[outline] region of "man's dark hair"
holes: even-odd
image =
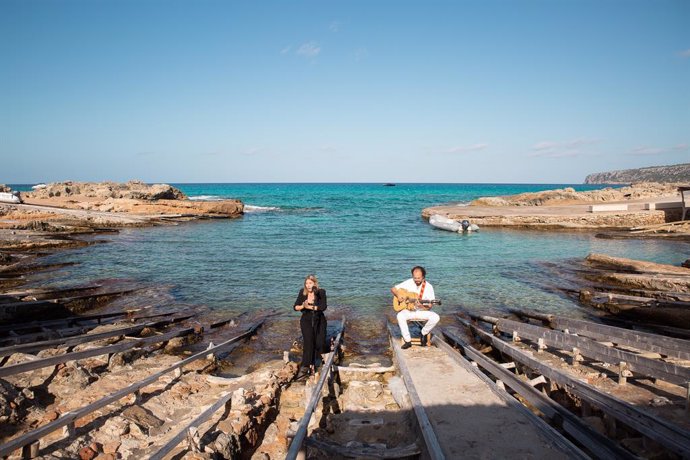
[[[416,266],[411,269],[411,274],[415,275],[414,274],[414,273],[416,270],[420,270],[422,273],[423,277],[427,276],[426,275],[426,271],[424,267],[420,266]]]

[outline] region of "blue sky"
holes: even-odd
[[[690,2],[686,1],[370,1],[324,2],[119,1],[1,0],[0,11],[0,183],[27,183],[63,180],[143,180],[151,182],[466,182],[579,183],[591,172],[690,162]]]

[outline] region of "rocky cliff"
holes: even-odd
[[[507,196],[483,197],[471,202],[471,206],[559,206],[575,204],[633,200],[666,196],[677,196],[677,184],[657,183],[636,183],[631,186],[619,188],[606,188],[598,190],[578,192],[571,188],[525,193]]]
[[[635,169],[621,170],[590,174],[585,179],[584,184],[629,184],[641,182],[680,183],[686,183],[690,185],[690,163],[666,166],[658,166]]]
[[[155,200],[181,200],[187,197],[179,190],[167,184],[159,184],[149,185],[140,181],[130,181],[125,183],[107,182],[96,183],[67,181],[65,182],[51,183],[42,188],[22,194],[26,197],[40,199],[58,197],[78,196],[91,198],[106,199],[113,198],[118,199]]]

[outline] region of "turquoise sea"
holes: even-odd
[[[174,184],[194,199],[238,198],[248,206],[244,218],[206,221],[172,226],[123,230],[119,234],[99,236],[109,242],[53,255],[51,259],[79,263],[50,277],[54,285],[87,282],[98,279],[129,279],[152,286],[167,286],[176,304],[203,305],[219,310],[242,310],[291,306],[305,275],[314,272],[328,292],[330,309],[340,308],[357,317],[383,316],[389,309],[389,287],[409,276],[409,268],[418,264],[425,266],[438,296],[445,302],[440,311],[453,311],[459,307],[473,310],[491,307],[527,307],[547,311],[561,312],[576,309],[576,304],[553,288],[566,283],[558,276],[559,267],[568,267],[591,252],[676,264],[688,258],[688,244],[649,240],[601,240],[589,232],[556,232],[505,230],[484,228],[476,234],[462,235],[436,230],[421,218],[422,208],[447,202],[466,203],[477,197],[561,188],[569,184],[398,184],[392,188],[376,184]],[[603,186],[570,185],[581,191]]]

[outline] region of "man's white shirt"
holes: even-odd
[[[410,292],[416,293],[419,296],[423,283],[418,286],[415,282],[413,278],[411,278],[395,286],[396,289],[404,289]],[[421,300],[426,300],[428,301],[435,300],[435,295],[434,290],[432,285],[427,281],[425,289]]]

